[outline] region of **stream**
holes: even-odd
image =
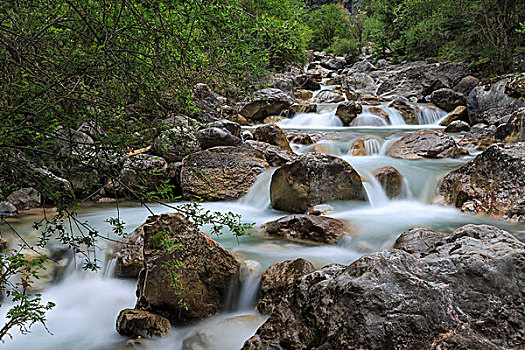
[[[418,117],[421,125],[406,125],[399,111],[384,105],[378,106],[389,116],[390,124],[384,122],[378,127],[377,117],[365,107],[356,126],[344,127],[335,113],[336,104],[319,105],[318,113],[301,114],[277,123],[282,129],[313,133],[321,136],[316,144],[308,146],[292,144],[295,153],[303,153],[315,146],[350,163],[363,178],[368,200],[364,202],[344,202],[330,203],[336,210],[329,216],[350,221],[352,234],[335,245],[323,245],[299,242],[265,236],[258,226],[288,214],[271,209],[269,187],[274,168],[262,173],[246,197],[234,202],[203,203],[204,207],[215,211],[232,212],[242,215],[243,221],[257,224],[249,236],[237,239],[228,233],[213,238],[227,249],[240,255],[245,259],[258,261],[264,269],[275,263],[300,257],[309,260],[318,268],[331,263],[350,264],[364,254],[391,247],[396,238],[406,229],[421,226],[447,232],[469,223],[494,225],[514,233],[525,232],[525,226],[488,217],[465,214],[455,208],[436,204],[438,184],[443,176],[473,158],[475,153],[471,150],[471,155],[458,158],[409,160],[388,157],[389,146],[396,140],[416,130],[425,129],[441,129],[439,123],[448,113],[421,105]],[[43,350],[72,349],[95,350],[116,349],[125,339],[115,331],[115,320],[120,310],[135,306],[136,281],[113,278],[113,263],[104,257],[111,245],[102,239],[97,250],[97,257],[104,261],[104,268],[97,273],[81,271],[79,261],[73,261],[67,267],[62,279],[43,291],[43,301],[50,300],[57,304],[48,314],[47,326],[52,335],[39,325],[32,326],[30,335],[22,335],[12,330],[13,339],[2,344],[3,349],[37,349]],[[193,349],[188,342],[184,348],[183,341],[204,331],[215,349],[239,349],[266,319],[254,311],[254,297],[257,292],[258,281],[251,281],[235,294],[236,301],[225,295],[229,311],[191,326],[174,328],[168,337],[148,341],[150,349]],[[91,204],[79,210],[79,219],[85,221],[108,237],[113,238],[110,225],[104,220],[116,216],[116,204]],[[371,174],[373,170],[385,166],[394,166],[404,177],[403,195],[394,200],[388,199],[382,187]],[[130,232],[143,223],[150,213],[146,208],[135,203],[118,203],[119,215],[125,223],[126,232]],[[31,225],[41,214],[21,216],[12,225],[30,241],[38,239]],[[366,156],[348,155],[353,143],[359,139],[365,139]],[[156,214],[171,211],[168,207],[155,204],[148,207]],[[6,302],[2,307],[2,317],[10,306]],[[2,227],[2,235],[7,234],[7,229]]]

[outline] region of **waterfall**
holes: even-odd
[[[387,124],[386,120],[385,120],[381,117],[372,113],[366,112],[364,112],[356,117],[351,123],[351,126],[386,126]]]
[[[312,128],[335,127],[342,127],[343,123],[337,115],[336,117],[336,109],[331,110],[320,113],[301,113],[297,115],[290,119],[286,119],[279,122],[276,124],[283,128]]]
[[[259,176],[254,184],[248,192],[240,201],[240,202],[249,206],[261,209],[267,209],[270,205],[270,189],[271,179],[276,168],[268,169]]]
[[[364,141],[364,145],[366,150],[366,153],[369,155],[375,155],[380,154],[381,150],[381,144],[378,140],[374,138],[371,138]]]
[[[367,198],[369,202],[372,207],[378,207],[384,205],[389,202],[389,200],[383,188],[379,182],[370,172],[366,171],[360,171],[360,174],[364,176],[367,179],[363,183],[366,192]]]
[[[419,124],[421,125],[438,124],[442,119],[448,115],[448,113],[440,109],[421,106],[418,115]]]

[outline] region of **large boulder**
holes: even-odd
[[[348,126],[358,115],[362,113],[362,105],[355,101],[347,101],[340,103],[337,107],[336,114],[343,123],[343,125]]]
[[[480,80],[477,78],[470,75],[469,75],[460,80],[459,83],[454,86],[453,90],[465,96],[469,96],[470,92],[476,87],[479,85]]]
[[[196,229],[194,225],[183,215],[179,213],[168,213],[157,216],[150,216],[143,226],[144,236],[144,267],[139,275],[137,291],[137,308],[143,310],[152,312],[168,318],[172,324],[179,324],[200,319],[216,314],[222,309],[224,298],[232,280],[237,278],[239,264],[234,256],[205,234]],[[163,242],[170,242],[166,246]]]
[[[504,139],[505,143],[521,142],[525,142],[525,108],[520,108],[510,116],[509,120],[504,124],[499,127],[496,132],[496,137],[500,139]]]
[[[461,93],[455,91],[449,88],[443,88],[435,91],[431,94],[431,102],[440,108],[448,112],[452,111],[456,108],[460,106],[466,106],[466,97]]]
[[[262,120],[270,116],[279,115],[284,110],[290,107],[294,102],[292,98],[279,89],[271,88],[256,91],[250,100],[241,104],[237,107],[240,114],[245,117],[254,120]]]
[[[321,216],[316,216],[300,214],[291,215],[269,222],[264,225],[264,229],[267,234],[274,236],[284,237],[294,239],[305,240],[323,243],[332,244],[336,243],[347,234],[347,230],[345,224],[342,220]]]
[[[453,88],[461,79],[467,75],[467,71],[462,67],[455,63],[428,63],[421,61],[406,63],[393,66],[389,66],[384,70],[379,70],[369,73],[375,79],[377,84],[377,94],[387,98],[391,98],[395,96],[401,96],[419,101],[424,101],[425,97],[429,95],[434,91],[443,88]]]
[[[140,226],[131,233],[122,239],[116,246],[112,257],[116,259],[115,272],[116,277],[123,278],[137,278],[144,264],[143,253],[143,226]]]
[[[165,182],[170,176],[170,170],[168,164],[164,158],[146,154],[141,154],[127,158],[125,161],[121,173],[123,182],[128,186],[132,188],[141,188],[145,186],[149,188],[153,188]]]
[[[257,127],[254,132],[254,137],[256,141],[264,142],[273,145],[275,145],[285,150],[291,151],[291,146],[290,148],[289,142],[285,133],[280,127],[274,124],[268,124],[261,126]]]
[[[505,90],[507,84],[510,80],[510,77],[499,81],[493,84],[489,85],[478,86],[474,88],[468,97],[468,104],[470,123],[472,125],[479,123],[483,123],[491,125],[493,124],[497,125],[500,124],[500,120],[511,114],[519,108],[525,106],[525,102],[519,100],[508,96]]]
[[[38,207],[41,205],[41,197],[40,193],[31,187],[28,188],[23,188],[19,190],[12,192],[6,199],[15,206],[17,210],[25,210]]]
[[[119,314],[116,322],[116,326],[118,333],[124,336],[148,338],[168,335],[171,330],[171,325],[168,319],[150,312],[134,309],[124,309]]]
[[[180,126],[166,130],[156,137],[153,143],[153,152],[157,155],[163,158],[169,162],[177,162],[182,160],[187,155],[201,150],[199,142],[192,131],[190,131],[189,127],[184,127]],[[182,123],[182,121],[175,121],[178,122]]]
[[[406,242],[420,237],[411,233],[406,234],[398,248],[374,253],[363,257],[347,267],[329,266],[305,276],[291,284],[288,291],[273,298],[276,304],[269,318],[245,344],[243,349],[309,349],[368,349],[372,350],[393,349],[517,349],[525,346],[525,312],[523,306],[525,299],[525,245],[510,234],[494,227],[467,225],[446,236],[438,232],[436,238],[432,238],[432,232],[425,234],[426,245]]]
[[[374,80],[371,76],[366,73],[354,73],[344,79],[342,86],[345,91],[346,95],[349,100],[359,100],[360,98],[370,94],[375,95],[377,90],[377,86]]]
[[[303,74],[303,75],[296,76],[294,79],[294,84],[297,89],[304,89],[314,91],[319,90],[321,89],[321,85],[311,76],[307,74]]]
[[[525,219],[525,141],[516,144],[498,145],[493,145],[460,168],[446,175],[441,184],[440,191],[446,202],[467,211],[480,212],[493,215]]]
[[[389,151],[389,155],[394,158],[411,159],[434,158],[454,158],[462,154],[465,151],[460,148],[452,137],[447,135],[440,131],[432,130],[422,130],[403,137],[392,144]]]
[[[386,166],[374,170],[372,173],[375,178],[376,178],[383,188],[387,197],[392,199],[398,197],[402,194],[403,186],[403,177],[396,168],[390,166]]]
[[[320,92],[313,99],[314,102],[321,103],[335,103],[339,102],[344,101],[344,98],[342,94],[335,90],[324,90]]]
[[[280,303],[279,296],[285,297],[290,291],[294,283],[304,276],[309,274],[315,271],[313,264],[307,260],[300,258],[293,260],[289,260],[272,265],[262,274],[261,281],[261,287],[262,297],[256,306],[259,311],[264,314],[271,314],[276,305]]]
[[[193,199],[197,197],[207,201],[230,200],[238,199],[244,196],[255,182],[257,178],[269,165],[266,161],[262,153],[248,146],[243,146],[239,147],[215,147],[194,154],[184,158],[181,173],[181,186],[184,199]]]
[[[365,200],[365,192],[360,177],[350,164],[337,157],[320,153],[305,153],[276,170],[272,177],[270,189],[271,204],[274,209],[297,213],[304,213],[309,207],[330,201],[345,200]]]

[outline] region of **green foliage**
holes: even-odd
[[[345,39],[349,40],[356,39],[352,36],[351,29],[351,25],[347,14],[342,9],[340,6],[333,4],[323,5],[320,9],[310,12],[308,16],[307,24],[311,32],[309,47],[314,50],[323,50],[332,46],[336,41]]]

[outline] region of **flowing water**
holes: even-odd
[[[218,211],[231,211],[242,215],[244,221],[256,223],[256,227],[250,236],[237,240],[227,233],[214,238],[227,249],[240,255],[245,259],[259,262],[264,270],[273,263],[300,257],[311,260],[317,268],[332,263],[350,264],[364,254],[390,247],[400,233],[411,227],[422,226],[448,232],[467,223],[485,223],[495,225],[513,232],[525,232],[525,227],[487,217],[464,214],[456,209],[435,204],[439,182],[445,174],[459,167],[473,157],[467,156],[459,159],[419,160],[394,159],[387,155],[391,143],[416,129],[440,128],[437,122],[446,116],[446,112],[422,106],[418,117],[423,125],[411,126],[405,124],[401,115],[396,109],[380,106],[389,117],[389,123],[377,124],[365,107],[358,127],[344,127],[335,113],[336,104],[322,106],[326,109],[320,113],[302,114],[279,123],[283,128],[314,132],[321,136],[317,144],[309,146],[293,145],[295,152],[302,153],[315,146],[322,146],[326,152],[341,157],[350,163],[363,178],[367,196],[367,202],[354,201],[330,203],[336,210],[331,216],[349,221],[351,234],[335,245],[318,245],[267,237],[257,227],[287,214],[271,209],[269,193],[271,177],[275,169],[271,169],[262,174],[250,191],[243,199],[233,202],[203,203],[204,207]],[[49,312],[47,325],[52,335],[38,325],[32,327],[30,335],[20,335],[13,329],[13,338],[2,345],[5,349],[38,349],[42,350],[79,349],[115,349],[124,339],[115,332],[115,320],[120,310],[134,306],[136,281],[116,279],[112,274],[114,261],[109,260],[103,272],[89,273],[79,269],[79,260],[71,263],[62,279],[43,292],[43,300],[56,301],[57,307]],[[239,349],[245,340],[252,335],[265,319],[253,309],[259,286],[259,278],[246,279],[241,290],[231,290],[225,298],[225,313],[193,325],[176,328],[167,338],[151,340],[150,349],[182,349],[186,340],[186,349],[193,349],[192,344],[206,338],[218,349]],[[115,238],[105,220],[116,215],[117,210],[114,204],[86,206],[79,211],[79,217],[110,238]],[[396,200],[388,199],[382,187],[372,174],[373,170],[385,166],[393,166],[404,176],[403,194]],[[120,203],[118,209],[128,232],[142,224],[150,213],[145,207],[132,203]],[[37,235],[30,226],[39,215],[22,217],[12,224],[30,240],[35,242]],[[364,138],[366,156],[355,156],[351,154],[352,144]],[[102,240],[97,250],[98,256],[104,261],[109,244]],[[152,205],[148,208],[155,213],[169,212],[170,208],[160,205]],[[2,235],[8,235],[7,228],[1,227]],[[6,302],[2,310],[10,307]]]

